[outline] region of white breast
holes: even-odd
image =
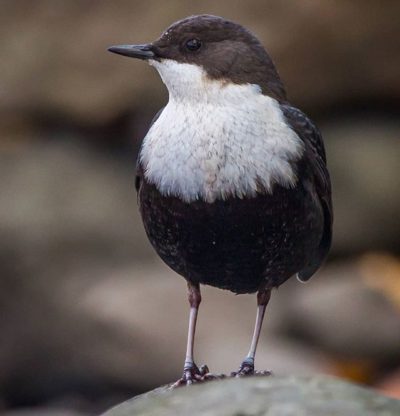
[[[303,144],[297,135],[286,123],[277,101],[262,94],[258,85],[240,85],[208,79],[202,69],[195,65],[178,63],[174,61],[165,60],[161,62],[151,61],[158,70],[169,91],[169,102],[158,119],[151,127],[143,142],[140,157],[146,180],[155,185],[162,194],[176,196],[188,202],[200,199],[210,202],[232,196],[241,198],[255,196],[260,187],[271,194],[275,183],[288,187],[294,186],[297,178],[290,162],[299,159],[303,151]]]

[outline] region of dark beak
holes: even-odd
[[[109,47],[108,51],[125,56],[136,58],[144,60],[155,58],[155,54],[152,50],[151,44],[145,44],[143,45],[121,45]]]

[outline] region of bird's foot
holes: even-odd
[[[199,369],[195,363],[190,363],[185,365],[182,377],[170,386],[171,389],[182,386],[190,385],[196,383],[208,381],[212,380],[221,379],[226,376],[222,374],[214,374],[210,373],[207,365],[202,365]]]
[[[268,376],[272,374],[270,371],[266,370],[257,370],[257,372],[254,368],[254,359],[248,357],[243,361],[238,370],[231,373],[231,377],[236,377],[257,376]]]

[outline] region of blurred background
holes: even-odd
[[[307,286],[293,279],[274,293],[268,311],[257,359],[257,367],[279,374],[332,374],[369,385],[400,399],[400,55],[400,1],[318,1],[314,0],[264,1],[178,1],[0,0],[0,260],[0,411],[4,414],[93,415],[122,400],[180,377],[184,356],[188,314],[185,282],[160,262],[147,241],[137,210],[134,180],[135,155],[153,116],[167,100],[166,90],[155,71],[143,63],[106,53],[108,45],[154,41],[170,23],[191,14],[210,13],[236,20],[255,32],[270,52],[287,87],[290,101],[314,119],[324,135],[333,183],[335,216],[334,243],[328,263]],[[204,288],[196,344],[197,363],[207,363],[212,371],[228,373],[237,368],[248,348],[255,318],[255,297]]]

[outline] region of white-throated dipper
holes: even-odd
[[[193,353],[194,336],[199,305],[201,300],[200,284],[207,284],[239,294],[257,292],[258,307],[254,333],[249,352],[235,375],[253,375],[255,354],[265,310],[272,290],[294,275],[303,281],[308,280],[320,266],[330,249],[332,222],[331,188],[322,138],[318,130],[309,118],[288,103],[284,87],[270,57],[259,41],[250,31],[238,24],[220,17],[201,15],[186,18],[173,24],[154,42],[149,44],[112,46],[110,52],[144,60],[157,69],[169,92],[169,102],[155,117],[141,147],[137,163],[136,186],[140,211],[149,240],[164,262],[187,280],[190,313],[187,348],[183,376],[175,385],[188,384],[210,378],[207,367],[199,369],[194,362]]]

